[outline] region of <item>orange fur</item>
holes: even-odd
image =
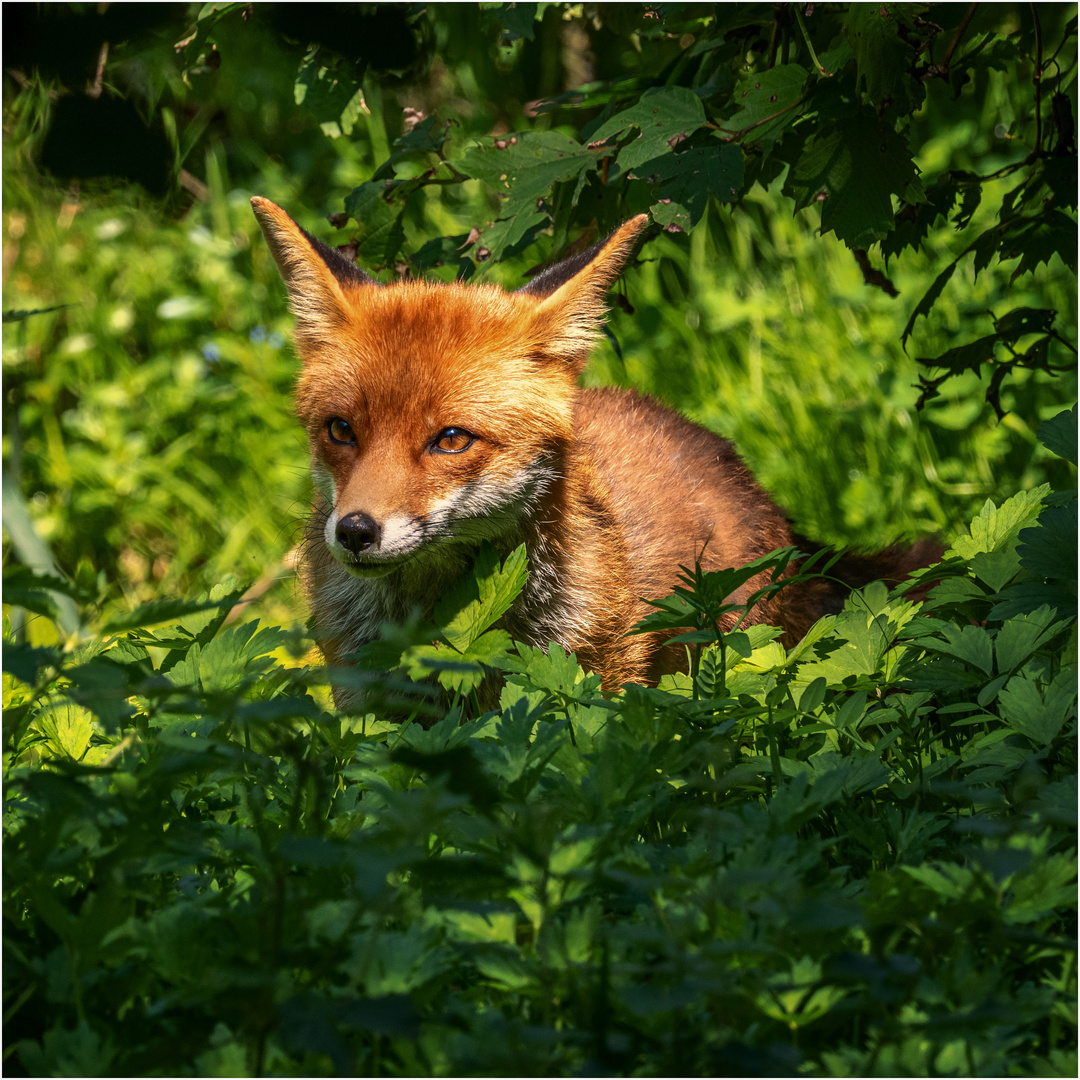
[[[649,608],[642,599],[666,596],[678,582],[679,566],[736,567],[793,541],[787,522],[725,441],[648,399],[616,390],[584,390],[576,386],[603,317],[605,296],[647,223],[645,214],[630,220],[594,248],[540,275],[523,290],[410,281],[380,287],[336,252],[310,237],[275,204],[256,198],[253,207],[291,295],[303,368],[297,385],[297,410],[309,436],[318,497],[302,572],[323,656],[333,665],[376,635],[383,620],[403,619],[417,605],[428,613],[450,582],[468,566],[479,542],[489,540],[504,556],[521,542],[528,548],[530,573],[525,589],[502,622],[517,640],[544,647],[554,640],[575,653],[610,689],[673,669],[682,654],[647,636],[625,636]],[[822,610],[819,592],[805,588],[793,597],[785,590],[753,611],[751,621],[782,625],[790,642],[798,639]],[[764,584],[764,574],[739,590],[743,596]],[[348,691],[337,692],[339,705],[357,704]]]

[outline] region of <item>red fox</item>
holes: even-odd
[[[338,252],[306,233],[277,205],[258,197],[251,203],[290,295],[302,368],[296,392],[297,411],[309,437],[317,503],[307,531],[301,577],[313,614],[318,644],[330,667],[376,637],[384,620],[403,621],[415,605],[430,615],[434,602],[470,563],[480,542],[490,541],[503,557],[524,542],[530,571],[524,589],[502,622],[515,640],[544,648],[556,641],[601,677],[606,691],[631,681],[653,681],[675,665],[681,650],[665,649],[655,635],[626,635],[650,609],[644,600],[670,595],[682,567],[735,568],[794,541],[787,519],[755,481],[728,442],[646,397],[617,389],[583,389],[576,385],[603,321],[605,297],[649,221],[645,214],[634,217],[592,248],[551,267],[515,293],[497,287],[410,281],[381,286]],[[797,641],[824,610],[825,588],[801,585],[756,606],[746,621],[781,626],[789,643]],[[769,580],[763,573],[732,598],[740,601]],[[339,707],[358,703],[354,691],[337,690]]]

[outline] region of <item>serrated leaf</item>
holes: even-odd
[[[124,666],[113,661],[112,654],[116,650],[110,650],[109,654],[100,656],[89,662],[70,669],[65,674],[71,679],[71,685],[66,692],[68,696],[94,713],[109,732],[114,731],[132,715],[133,710],[128,700],[131,694],[129,683],[130,671]]]
[[[908,248],[918,251],[926,239],[932,226],[942,217],[948,217],[961,191],[952,173],[945,173],[925,191],[925,201],[904,204],[900,208],[893,231],[881,241],[881,251],[886,260]],[[962,190],[980,192],[978,184]]]
[[[1047,508],[1040,514],[1036,527],[1026,528],[1019,532],[1019,544],[1017,551],[1020,563],[1024,568],[1041,577],[1064,582],[1072,582],[1075,589],[1078,554],[1078,521],[1077,504],[1074,500],[1069,506]]]
[[[1000,336],[1007,341],[1014,342],[1025,335],[1039,333],[1045,334],[1051,331],[1056,314],[1053,310],[1022,307],[1013,309],[1000,318],[994,320],[995,329]]]
[[[974,71],[996,70],[1002,72],[1010,72],[1022,56],[1016,36],[988,32],[974,35],[970,47],[965,49],[960,57],[952,61],[950,66],[952,70],[968,69]]]
[[[903,197],[917,177],[917,172],[905,139],[870,111],[863,109],[842,120],[832,129],[824,128],[811,140],[790,171],[782,192],[794,199],[797,211],[824,197],[822,208],[822,232],[832,231],[850,247],[864,248],[887,235],[894,226],[892,196]]]
[[[417,270],[424,270],[448,264],[456,265],[460,272],[464,266],[473,267],[465,255],[465,251],[471,244],[468,234],[441,237],[428,241],[409,257],[410,264]]]
[[[1045,484],[1031,491],[1022,492],[1008,499],[999,508],[989,498],[971,524],[969,535],[957,538],[947,556],[954,554],[969,560],[979,553],[1003,550],[1017,539],[1020,530],[1031,524],[1038,518],[1044,497],[1051,491],[1049,485]]]
[[[932,308],[955,272],[962,258],[971,251],[973,247],[968,247],[965,251],[942,270],[914,308],[901,336],[901,342],[902,348],[906,348],[906,343],[912,332],[917,319],[921,316],[928,316]]]
[[[384,181],[395,177],[397,163],[421,155],[439,152],[447,139],[450,121],[441,120],[437,114],[432,114],[416,124],[395,140],[393,147],[395,151],[370,177],[371,182]]]
[[[937,357],[930,358],[918,357],[918,362],[927,366],[944,369],[955,375],[970,371],[978,375],[983,364],[993,361],[995,357],[995,349],[1001,339],[998,334],[985,336],[949,350]]]
[[[726,129],[740,132],[742,140],[758,147],[765,156],[801,113],[794,107],[799,101],[809,75],[808,71],[800,65],[792,63],[755,73],[741,80],[734,92],[733,99],[740,107],[723,125]]]
[[[1035,679],[1013,678],[998,696],[998,703],[1003,718],[1010,728],[1024,735],[1038,748],[1048,745],[1059,733],[1072,712],[1076,696],[1076,668],[1072,667],[1062,670],[1045,691],[1041,691]]]
[[[651,86],[651,80],[644,77],[632,77],[620,79],[597,81],[582,85],[560,94],[533,103],[532,110],[538,115],[557,109],[599,109],[615,100],[638,96]],[[582,137],[587,138],[592,136],[587,123],[582,129]],[[605,120],[602,115],[599,119],[601,123]]]
[[[1035,922],[1057,912],[1068,917],[1075,911],[1076,899],[1077,856],[1074,850],[1055,854],[1041,860],[1033,867],[1013,876],[1009,883],[1009,901],[1003,912],[1004,922],[1013,925]]]
[[[501,565],[496,550],[486,542],[479,550],[473,570],[477,598],[451,614],[452,604],[458,604],[471,590],[466,580],[464,588],[457,589],[448,600],[437,605],[435,614],[445,638],[460,652],[467,650],[487,628],[491,626],[507,611],[522,589],[528,574],[525,546],[520,544]]]
[[[1020,559],[1014,545],[1006,549],[990,552],[980,552],[972,558],[970,564],[972,572],[977,579],[982,582],[993,592],[998,592],[1013,579],[1020,568]]]
[[[519,676],[515,681],[532,689],[556,696],[592,697],[598,689],[599,681],[595,676],[586,676],[580,667],[574,654],[566,651],[556,643],[552,642],[546,651],[536,647],[519,646],[517,656],[509,655],[500,667]]]
[[[484,773],[471,746],[467,745],[452,746],[434,753],[423,752],[412,747],[403,745],[395,748],[391,756],[394,761],[435,776],[446,777],[447,789],[453,793],[466,795],[475,806],[487,809],[500,802],[500,792]]]
[[[993,661],[992,640],[987,630],[977,626],[964,626],[946,625],[942,630],[940,638],[921,638],[918,644],[928,651],[937,652],[957,658],[989,675],[993,674]]]
[[[1029,224],[1021,228],[1009,230],[999,244],[999,257],[1003,261],[1018,257],[1022,260],[1010,277],[1014,281],[1022,274],[1033,271],[1041,264],[1048,263],[1055,254],[1059,256],[1066,266],[1075,273],[1077,268],[1077,252],[1078,236],[1077,223],[1067,214],[1059,210],[1053,210],[1039,216]]]
[[[60,617],[57,602],[48,592],[36,590],[10,587],[5,584],[3,591],[3,603],[18,606],[31,613],[43,616],[57,623]]]
[[[57,702],[46,706],[35,718],[31,726],[44,735],[51,748],[75,761],[80,760],[86,752],[93,730],[90,714],[85,708],[70,702]]]
[[[844,24],[844,33],[855,59],[857,67],[856,89],[863,88],[868,99],[876,105],[894,100],[901,92],[901,82],[913,59],[910,48],[900,36],[896,18],[897,4],[875,3],[855,3],[850,6]]]
[[[523,237],[529,228],[546,220],[546,215],[537,209],[538,200],[546,198],[556,183],[579,177],[598,166],[599,154],[566,135],[554,131],[522,133],[501,137],[493,143],[469,148],[457,166],[467,175],[484,181],[505,199],[499,219],[504,228],[497,235],[484,232],[482,240],[496,260]]]
[[[32,569],[22,565],[15,564],[4,568],[3,575],[3,591],[5,603],[17,603],[9,598],[9,591],[19,590],[56,592],[82,602],[87,602],[93,599],[88,592],[77,584],[56,574]]]
[[[391,265],[397,257],[404,241],[404,230],[400,220],[403,210],[402,205],[391,205],[384,196],[394,188],[388,188],[386,181],[368,181],[354,189],[344,200],[345,211],[359,225],[354,237],[356,244],[356,259],[367,267],[378,268]]]
[[[642,163],[632,174],[653,183],[659,182],[661,203],[652,207],[652,216],[660,225],[675,223],[687,230],[702,218],[711,196],[719,202],[733,202],[739,198],[744,179],[743,154],[738,146],[725,144],[700,147],[681,153],[669,153]]]
[[[497,18],[500,26],[510,40],[522,38],[533,40],[535,32],[535,23],[549,4],[521,2],[480,5]]]
[[[1076,465],[1078,452],[1077,404],[1070,410],[1061,412],[1040,426],[1037,433],[1038,439],[1052,452]]]
[[[138,629],[202,612],[215,612],[226,605],[231,606],[242,594],[243,590],[233,590],[223,599],[213,599],[207,596],[195,601],[172,599],[152,601],[141,605],[132,612],[110,619],[103,628],[103,634],[113,634],[128,630]]]
[[[938,895],[948,900],[959,901],[970,891],[974,872],[967,867],[953,864],[940,863],[917,866],[903,865],[898,868],[929,888]]]
[[[986,617],[991,620],[999,621],[1037,610],[1040,606],[1051,606],[1061,618],[1077,618],[1077,598],[1074,590],[1069,594],[1060,580],[1051,585],[1029,580],[1010,586],[998,594],[996,601]]]
[[[624,173],[640,167],[645,162],[669,152],[675,144],[705,125],[706,119],[701,100],[693,91],[683,87],[655,87],[644,93],[637,104],[618,113],[590,135],[591,143],[602,143],[617,135],[621,135],[635,128],[639,129],[639,135],[620,150],[616,163]]]
[[[287,637],[287,632],[282,628],[267,627],[259,629],[258,622],[254,622],[230,628],[203,645],[200,653],[198,670],[200,683],[205,691],[229,690],[236,688],[256,661],[280,646]]]
[[[493,629],[485,632],[470,645],[461,655],[463,660],[472,661],[494,667],[513,646],[512,640],[507,632],[501,629]]]

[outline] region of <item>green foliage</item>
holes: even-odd
[[[42,34],[8,34],[5,62],[4,776],[5,1072],[34,1075],[323,1074],[1076,1075],[1076,546],[1075,277],[1075,10],[1060,5],[752,5],[255,5],[23,5]],[[784,551],[755,567],[689,576],[649,625],[682,632],[691,671],[608,697],[570,654],[515,645],[499,622],[528,572],[520,550],[501,565],[489,550],[425,625],[392,628],[343,671],[315,669],[286,581],[308,501],[306,450],[287,401],[294,375],[283,292],[246,203],[266,194],[372,271],[521,281],[538,263],[581,248],[633,213],[648,212],[658,228],[630,273],[586,380],[638,386],[727,435],[804,533],[870,548],[925,531],[952,544],[925,605],[872,584],[787,651],[770,627],[719,628],[733,583],[788,564]],[[58,150],[65,101],[133,105],[148,133],[132,154],[99,126]],[[328,678],[362,688],[365,712],[346,716],[329,708]],[[131,160],[165,177],[165,196],[148,201]]]
[[[690,637],[701,656],[693,674],[601,699],[597,682],[558,648],[474,651],[525,581],[521,549],[501,565],[490,551],[439,611],[445,659],[429,666],[453,697],[429,726],[330,713],[313,692],[320,675],[281,652],[282,631],[224,623],[236,593],[156,609],[70,651],[5,644],[5,992],[9,1062],[32,1075],[308,1074],[559,1075],[566,1073],[839,1075],[1068,1073],[1075,1068],[1076,764],[1075,562],[1028,566],[1023,548],[1055,547],[1044,519],[1076,501],[1042,491],[985,510],[921,584],[945,576],[922,608],[878,584],[857,593],[788,651],[763,627]],[[742,570],[695,576],[648,624],[686,627],[688,610],[714,626],[732,583],[787,564],[789,551]],[[464,668],[494,663],[507,674],[497,707],[463,720]],[[1004,615],[1000,606],[1041,587],[1060,601]],[[19,571],[20,596],[63,584]],[[1074,419],[1064,413],[1046,428],[1051,441]],[[416,648],[403,647],[398,662],[416,668]]]
[[[798,213],[819,206],[821,234],[833,233],[855,253],[868,283],[896,290],[865,254],[876,243],[886,260],[921,244],[937,217],[951,218],[969,240],[915,305],[901,339],[906,342],[919,316],[929,317],[959,263],[974,252],[974,272],[1019,258],[1013,280],[1056,258],[1076,271],[1075,19],[1065,22],[1062,9],[1048,9],[1052,32],[1034,8],[1031,27],[998,33],[973,23],[973,13],[934,4],[925,16],[906,5],[852,5],[818,10],[809,22],[797,7],[756,6],[737,15],[683,5],[593,16],[594,27],[641,50],[635,80],[620,76],[534,103],[531,111],[564,120],[563,130],[518,130],[446,152],[445,137],[410,145],[407,131],[373,177],[346,198],[346,213],[358,223],[357,249],[370,263],[386,267],[411,260],[404,223],[407,199],[426,187],[482,180],[500,201],[493,220],[452,245],[466,255],[464,270],[514,254],[550,228],[557,250],[582,229],[607,229],[642,209],[670,233],[699,225],[710,203],[738,203],[755,183],[766,187],[787,169],[782,190]],[[937,91],[938,84],[985,86],[998,72],[1023,61],[1032,64],[1031,95],[1015,112],[1034,117],[1012,134],[1017,150],[980,154],[982,173],[948,164],[925,174],[911,139],[926,119],[957,117],[957,108]],[[1001,415],[1000,388],[1022,366],[1050,372],[1075,369],[1076,347],[1054,327],[1054,312],[1042,312],[1037,326],[1025,326],[1024,308],[995,319],[996,334],[919,361],[943,374],[923,377],[920,405],[961,372],[990,370],[987,399]],[[344,131],[344,103],[359,100],[362,72],[336,68],[332,92],[308,102],[327,130]],[[492,8],[510,40],[532,37],[537,9],[509,4]],[[1001,177],[1020,179],[1002,195],[996,223],[976,228],[973,211]],[[224,23],[237,14],[211,8],[200,14],[200,23]],[[314,77],[311,53],[303,60],[297,98]],[[1015,341],[1034,332],[1044,335],[1018,354]],[[414,150],[426,154],[428,169],[416,173]],[[683,54],[664,63],[676,35]],[[1009,357],[995,355],[994,344],[1004,345]]]
[[[806,15],[797,6],[613,5],[589,11],[565,4],[488,4],[462,11],[387,5],[362,8],[284,9],[274,5],[208,4],[192,13],[185,33],[162,16],[153,39],[145,25],[74,12],[90,41],[121,43],[96,78],[160,119],[172,185],[180,187],[191,151],[206,141],[215,93],[237,92],[258,106],[239,57],[264,47],[278,50],[282,63],[262,83],[280,82],[309,123],[334,140],[364,134],[375,168],[346,198],[338,226],[355,221],[349,248],[374,269],[421,270],[450,258],[466,276],[483,263],[509,258],[550,233],[546,256],[557,255],[585,231],[608,230],[634,212],[648,211],[658,226],[675,234],[700,226],[710,204],[733,205],[779,179],[795,213],[820,213],[820,233],[836,235],[854,253],[867,283],[896,291],[867,249],[886,262],[924,245],[939,219],[961,234],[957,251],[913,306],[901,339],[906,342],[919,318],[935,316],[943,289],[963,263],[976,274],[1014,262],[1013,281],[1050,264],[1076,271],[1076,18],[1067,4],[999,11],[943,5],[863,4],[823,6]],[[1049,372],[1075,369],[1076,346],[1051,312],[1027,330],[1006,294],[994,333],[923,358],[922,403],[963,372],[988,373],[987,399],[1001,415],[1000,389],[1024,367]],[[429,194],[461,204],[470,179],[483,181],[493,196],[473,229],[414,242],[408,227]],[[383,89],[430,66],[438,42],[454,92],[436,94],[436,110],[426,117],[412,104],[399,118],[386,112]],[[580,62],[589,68],[601,52],[621,58],[605,76],[557,93],[550,58],[568,26],[583,34]],[[959,139],[946,155],[926,160],[927,135],[958,127],[995,133]],[[96,174],[76,157],[66,164],[68,176]],[[62,65],[55,70],[68,90],[78,81]],[[1017,339],[1035,331],[1043,336],[1018,351]],[[992,199],[997,211],[975,218],[979,205]],[[32,126],[34,106],[24,94],[23,115]],[[492,105],[474,103],[481,86]],[[43,57],[26,57],[52,71]]]

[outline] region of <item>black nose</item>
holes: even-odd
[[[336,527],[335,535],[337,540],[346,550],[355,555],[365,552],[379,544],[381,537],[381,528],[377,522],[368,515],[360,512],[352,512],[340,519]]]

